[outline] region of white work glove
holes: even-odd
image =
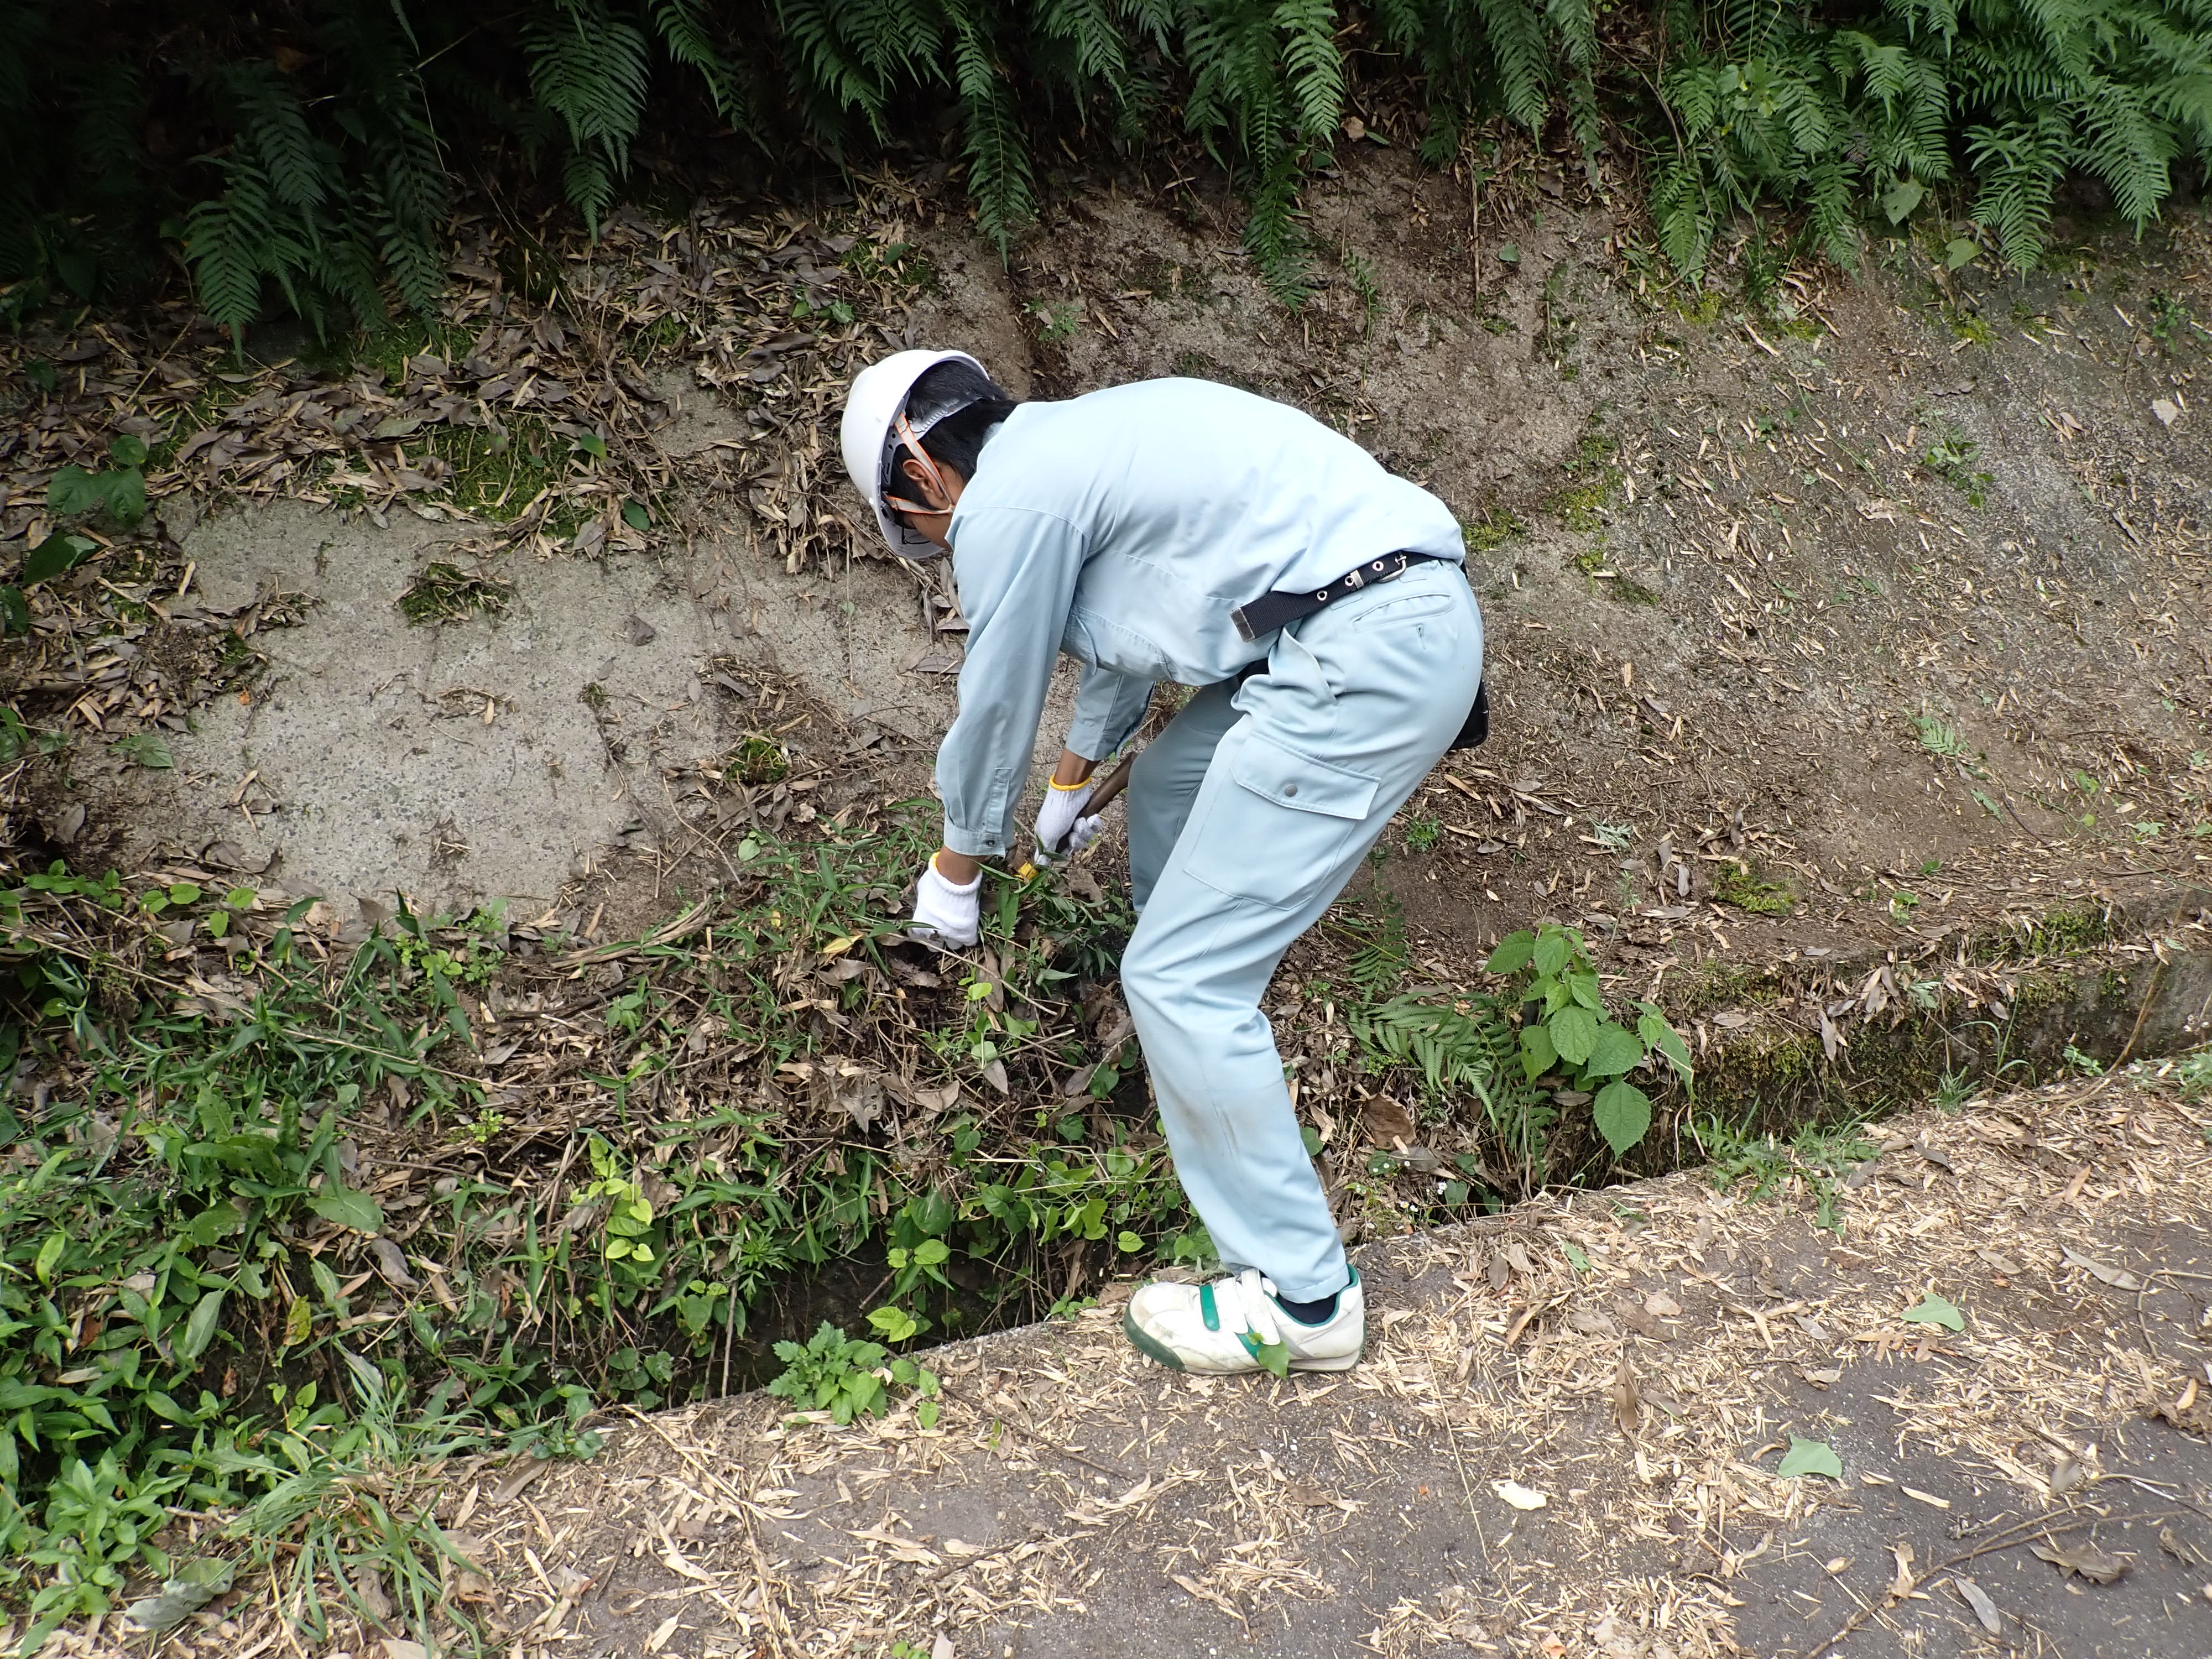
[[[1103,815],[1083,816],[1092,790],[1089,781],[1070,787],[1050,781],[1035,827],[1036,861],[1043,865],[1058,857],[1073,857],[1095,842],[1103,831]]]
[[[907,933],[911,939],[939,949],[973,946],[979,941],[981,872],[965,885],[953,884],[939,872],[934,854],[919,880],[914,917]]]

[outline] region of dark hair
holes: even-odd
[[[933,424],[921,438],[921,447],[935,460],[958,471],[963,478],[973,478],[988,429],[1011,414],[1019,401],[969,363],[956,360],[937,364],[917,379],[907,398],[909,410],[957,401],[965,405]]]

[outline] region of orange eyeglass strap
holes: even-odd
[[[902,445],[921,464],[932,484],[941,496],[950,501],[951,493],[933,460],[922,447],[919,437],[904,413],[901,412],[895,419],[894,430]],[[885,493],[885,503],[896,511],[928,515],[948,512],[950,508],[934,508]]]

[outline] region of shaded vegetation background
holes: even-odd
[[[2036,260],[2056,192],[2070,175],[2091,180],[2123,216],[2141,225],[2212,150],[2212,0],[1844,0],[1825,6],[1726,0],[1605,8],[1581,0],[544,0],[496,10],[341,0],[260,6],[7,0],[0,8],[0,276],[8,311],[114,296],[182,264],[210,316],[236,329],[282,307],[319,325],[373,324],[396,307],[427,313],[441,283],[441,225],[459,191],[524,209],[561,198],[592,229],[621,192],[683,189],[705,168],[899,158],[958,167],[982,230],[1005,243],[1037,204],[1041,158],[1060,152],[1095,159],[1197,146],[1232,172],[1251,207],[1247,240],[1279,295],[1303,294],[1298,185],[1344,132],[1349,107],[1400,112],[1427,161],[1482,170],[1486,122],[1564,130],[1591,167],[1609,150],[1638,181],[1676,270],[1694,277],[1719,224],[1765,204],[1801,211],[1808,236],[1847,262],[1867,217],[1898,223],[1937,200],[1969,215],[1968,253],[1984,243],[2021,269]]]

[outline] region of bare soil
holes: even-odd
[[[2016,1000],[2014,978],[1968,987],[1995,939],[2048,956],[2032,924],[2069,916],[2075,938],[2181,939],[2212,871],[2211,451],[2190,393],[2207,359],[2212,267],[2203,213],[2184,208],[2138,247],[2087,219],[2061,226],[2050,270],[2021,281],[1945,270],[1923,241],[1878,243],[1856,280],[1747,241],[1734,264],[1768,263],[1766,309],[1717,292],[1688,309],[1641,264],[1632,230],[1553,159],[1524,151],[1472,203],[1456,180],[1364,145],[1312,198],[1320,289],[1295,315],[1269,300],[1235,245],[1232,204],[1196,185],[1127,177],[1066,191],[1006,265],[920,196],[905,209],[929,270],[875,337],[970,348],[1020,392],[1055,396],[1146,374],[1207,374],[1302,404],[1441,494],[1468,524],[1498,720],[1490,745],[1440,768],[1346,914],[1401,913],[1415,975],[1461,983],[1501,933],[1544,917],[1582,927],[1611,975],[1695,1018],[1762,975],[1827,1015],[1826,1059],[1883,1001],[1865,981],[1895,957],[1971,1012]],[[263,633],[276,672],[262,700],[201,705],[179,772],[155,779],[93,750],[35,792],[38,823],[127,867],[237,855],[283,890],[456,906],[504,896],[598,938],[646,927],[728,875],[727,829],[759,821],[712,763],[769,712],[817,796],[778,802],[787,820],[925,791],[929,750],[951,714],[959,620],[944,571],[845,555],[854,508],[833,462],[837,386],[824,336],[782,333],[741,360],[718,337],[658,368],[646,470],[666,483],[651,532],[614,526],[589,566],[513,538],[479,567],[523,592],[522,616],[407,629],[380,612],[470,526],[213,517],[187,533],[183,551],[232,603],[276,574],[307,598],[297,637]],[[1343,936],[1323,930],[1291,958],[1285,1000],[1338,971]],[[337,583],[303,550],[335,538],[355,551]],[[836,362],[881,348],[859,333]]]

